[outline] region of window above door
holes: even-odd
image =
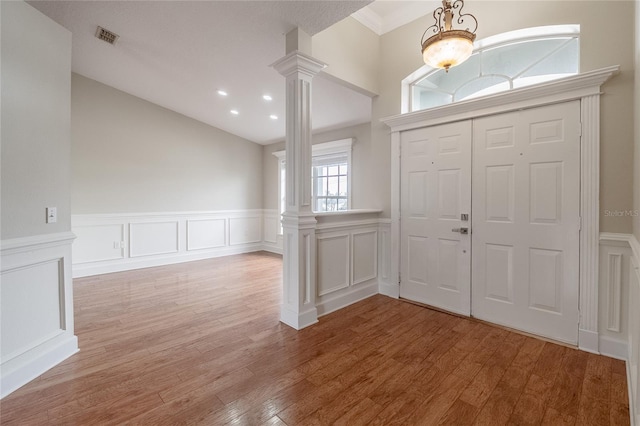
[[[465,62],[449,70],[437,69],[424,65],[402,81],[402,113],[417,111],[488,95],[574,75],[579,73],[579,25],[559,25],[524,29],[496,35],[476,42],[473,55]]]

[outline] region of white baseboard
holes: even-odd
[[[637,366],[632,366],[627,360],[626,365],[627,380],[628,390],[629,404],[630,426],[640,426],[640,408],[634,404],[634,391],[633,380],[638,377]]]
[[[381,282],[379,286],[379,293],[386,296],[397,299],[400,297],[400,290],[399,286],[400,285]]]
[[[197,252],[180,253],[173,255],[165,255],[143,258],[123,259],[119,261],[109,261],[75,265],[73,266],[73,277],[77,278],[109,273],[159,266],[167,265],[226,256],[264,250],[269,251],[264,245],[260,243],[253,244],[241,245]]]
[[[263,242],[261,250],[276,254],[283,255],[283,248],[280,246],[268,243]]]
[[[341,292],[339,296],[325,300],[317,304],[318,316],[323,316],[370,297],[378,293],[378,283],[375,279],[365,283],[359,284],[350,291],[348,292]]]
[[[626,341],[619,339],[612,338],[607,336],[599,336],[599,350],[600,354],[613,358],[626,361],[628,352],[628,346]]]
[[[307,311],[299,313],[288,309],[283,305],[280,310],[281,314],[280,321],[289,326],[297,330],[300,330],[314,324],[318,322],[318,316],[317,309],[313,308]]]
[[[13,359],[2,365],[2,379],[0,385],[0,398],[3,398],[44,373],[79,351],[77,337],[73,335],[65,334],[59,339],[42,348],[38,348]]]
[[[599,354],[599,334],[596,332],[585,330],[579,329],[578,340],[578,346],[581,350],[592,353]]]

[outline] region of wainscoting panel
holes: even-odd
[[[2,338],[2,344],[0,348],[0,356],[3,361],[7,361],[23,353],[56,336],[64,331],[64,322],[60,312],[65,308],[60,296],[64,294],[64,282],[61,275],[62,259],[51,259],[51,260],[3,272],[0,294],[2,322],[1,332]]]
[[[281,216],[278,210],[274,209],[268,209],[263,211],[263,249],[267,251],[279,254],[283,254],[283,237],[281,229]]]
[[[129,255],[131,258],[143,256],[148,256],[164,254],[177,253],[179,249],[178,242],[178,221],[169,221],[165,222],[153,222],[129,223],[129,244],[130,250]]]
[[[104,225],[82,226],[78,226],[74,228],[74,232],[77,238],[73,245],[73,262],[77,264],[91,262],[119,259],[124,257],[124,245],[125,240],[124,231],[124,226],[121,224],[102,224]],[[106,244],[97,245],[91,243],[93,241],[103,241],[112,242],[112,245]]]
[[[43,235],[2,241],[0,296],[1,333],[0,338],[0,398],[5,396],[78,351],[77,339],[74,335],[73,316],[73,290],[71,276],[71,246],[74,236],[70,231],[66,233]]]
[[[351,268],[352,274],[351,281],[353,285],[377,278],[377,247],[378,233],[376,229],[370,231],[360,231],[352,233],[352,250],[351,255],[352,263]]]
[[[263,221],[264,225],[264,241],[268,243],[277,243],[277,233],[279,221],[276,217],[265,216]]]
[[[197,220],[187,220],[187,251],[222,247],[226,245],[226,219],[199,219]]]
[[[317,235],[317,245],[317,295],[322,296],[346,288],[350,285],[349,274],[349,268],[350,236],[347,232],[342,234]]]
[[[230,245],[235,245],[251,243],[259,243],[262,241],[261,226],[261,216],[255,216],[251,217],[233,217],[229,219],[230,237],[229,236]]]
[[[196,260],[261,250],[266,248],[262,232],[263,210],[174,212],[122,214],[98,214],[72,215],[72,230],[79,236],[73,246],[73,277],[79,277]],[[273,239],[273,235],[267,237]]]
[[[317,290],[316,305],[319,316],[335,311],[379,292],[378,273],[378,231],[379,221],[377,211],[359,213],[355,212],[330,214],[317,216],[316,234],[317,256]]]
[[[630,288],[629,266],[632,253],[629,243],[629,234],[601,233],[600,237],[599,291],[598,297],[599,303],[598,310],[599,314],[598,329],[598,345],[600,353],[620,359],[627,359],[628,346],[627,337],[629,324],[627,320],[629,307],[628,303]]]

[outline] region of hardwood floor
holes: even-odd
[[[85,278],[74,280],[75,320],[81,351],[0,402],[2,425],[192,424],[293,425],[341,424],[348,425],[475,424],[484,425],[519,424],[629,425],[625,362],[591,354],[378,295],[321,318],[319,323],[298,332],[278,322],[281,287],[281,259],[263,252]]]

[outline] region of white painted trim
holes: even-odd
[[[400,198],[401,190],[400,185],[401,171],[400,169],[401,155],[400,132],[394,131],[391,135],[391,220],[390,224],[391,240],[391,250],[390,255],[391,263],[389,284],[393,286],[397,287],[397,293],[399,297],[401,255],[400,244]],[[396,294],[394,291],[389,294]]]
[[[319,247],[323,241],[334,240],[344,240],[344,249],[347,259],[344,260],[346,264],[344,278],[343,276],[340,283],[335,283],[338,279],[332,280],[335,285],[323,291],[320,290],[320,284],[316,276],[317,290],[316,297],[321,298],[329,294],[348,288],[352,283],[350,275],[351,266],[350,261],[352,254],[351,234],[348,231],[342,232],[318,233],[316,229],[316,245],[317,243],[316,255],[320,253]],[[319,270],[321,266],[317,260],[316,264]]]
[[[70,231],[61,233],[40,235],[2,241],[1,266],[2,276],[6,273],[23,272],[53,262],[57,264],[55,275],[49,276],[51,283],[57,283],[59,299],[47,301],[55,304],[60,314],[59,330],[48,331],[26,345],[4,356],[0,361],[0,399],[42,374],[79,350],[77,338],[74,334],[73,292],[71,273],[71,244],[75,236]]]
[[[378,284],[376,280],[372,280],[365,285],[360,284],[356,287],[352,287],[352,290],[341,294],[339,296],[332,298],[326,298],[317,304],[318,316],[322,316],[338,310],[357,302],[372,296],[378,293]]]
[[[386,14],[382,17],[368,7],[365,7],[355,12],[351,16],[363,25],[370,29],[375,33],[380,36],[411,22],[421,17],[425,17],[430,22],[427,26],[434,22],[431,15],[435,6],[433,2],[421,1],[411,1],[409,2],[404,2],[390,13]]]
[[[581,350],[592,353],[599,354],[599,350],[598,348],[599,342],[599,337],[598,333],[593,331],[587,330],[579,329],[578,338],[578,346]]]
[[[613,245],[617,245],[625,247],[630,246],[633,248],[632,241],[634,238],[632,234],[617,233],[613,233],[601,232],[600,235],[599,240],[601,244],[609,245],[609,246]]]
[[[640,426],[640,407],[636,407],[633,400],[634,396],[633,388],[633,384],[632,380],[638,377],[638,372],[637,367],[632,366],[627,359],[626,365],[627,381],[627,389],[629,401],[630,426]]]
[[[79,351],[77,337],[74,335],[65,335],[55,341],[55,345],[48,345],[30,356],[28,360],[19,359],[17,363],[3,363],[2,368],[2,375],[0,387],[0,399],[8,395],[36,378]],[[6,364],[16,364],[14,365],[4,365]]]
[[[622,263],[623,253],[608,253],[607,260],[607,301],[607,329],[616,332],[620,332],[621,312],[622,305],[621,302],[622,275]]]
[[[244,210],[215,210],[193,211],[147,212],[121,213],[90,214],[86,213],[72,215],[72,222],[74,225],[81,224],[85,221],[89,221],[92,225],[96,220],[105,221],[118,221],[124,218],[139,218],[145,220],[154,221],[157,217],[164,218],[189,218],[196,216],[204,218],[231,217],[243,217],[249,215],[260,215],[265,211],[270,210],[256,209],[246,209]]]
[[[363,227],[377,226],[379,222],[378,219],[365,219],[367,220],[346,221],[342,222],[330,223],[321,223],[316,226],[316,233],[322,232],[330,230],[338,230],[350,228]]]
[[[61,232],[63,233],[46,234],[2,240],[0,249],[2,256],[6,256],[36,249],[40,249],[57,246],[70,244],[77,237],[71,232]]]
[[[263,250],[282,254],[282,238],[277,236],[275,242],[265,240],[264,217],[275,217],[276,210],[249,209],[243,210],[208,211],[188,212],[166,212],[95,214],[72,215],[72,229],[77,229],[80,233],[80,228],[113,225],[121,226],[123,230],[122,241],[127,243],[118,251],[119,255],[104,260],[99,258],[82,260],[73,264],[73,277],[80,277],[179,263]],[[162,253],[150,253],[136,254],[133,246],[131,228],[133,226],[154,223],[176,223],[176,249]],[[208,220],[224,220],[224,245],[194,249],[189,249],[189,223]],[[114,241],[84,240],[85,244],[113,247]],[[233,221],[240,221],[240,229],[233,227],[239,223]],[[240,234],[231,235],[234,228]],[[243,229],[251,235],[244,236]],[[222,235],[218,236],[222,243]],[[79,249],[77,245],[74,250]]]
[[[636,324],[629,324],[629,345],[627,355],[627,377],[631,426],[636,425],[640,426],[640,375],[639,354],[633,353],[634,347],[638,350],[637,342],[640,341],[640,325]],[[635,294],[640,294],[640,243],[634,235],[629,235],[629,243],[632,250],[629,283],[636,286]],[[632,312],[636,312],[640,304],[640,300],[628,298],[628,310],[630,318]]]
[[[365,214],[378,214],[382,212],[382,210],[372,209],[350,209],[348,210],[337,211],[325,212],[314,212],[316,218],[321,217],[328,217],[352,215]]]
[[[378,275],[378,232],[377,227],[372,229],[355,230],[351,232],[350,253],[350,285],[353,286],[366,282],[377,279]],[[367,234],[373,234],[374,238],[374,246],[373,273],[366,277],[360,279],[356,281],[354,274],[355,270],[354,264],[355,256],[355,237],[359,235],[364,235]]]
[[[525,87],[495,94],[424,110],[382,118],[381,121],[389,126],[393,133],[411,129],[430,126],[469,119],[527,108],[579,99],[589,96],[596,96],[600,94],[600,86],[619,71],[618,65],[604,68],[553,81]]]
[[[599,336],[599,342],[600,354],[611,357],[617,359],[627,361],[628,346],[626,341],[606,336]]]
[[[580,242],[580,285],[579,289],[580,329],[598,333],[599,313],[599,268],[600,250],[599,245],[600,233],[599,229],[600,175],[600,101],[599,86],[591,88],[594,92],[597,88],[598,93],[583,96],[581,100],[581,118],[582,126],[580,172],[580,215],[581,219]],[[596,340],[595,346],[591,346],[594,342],[590,340],[584,343],[579,342],[579,347],[586,347],[595,352],[599,351]],[[602,76],[612,75],[603,72]]]
[[[382,18],[378,14],[374,12],[368,7],[364,7],[357,11],[350,16],[352,17],[379,36],[383,35],[382,24]]]
[[[281,312],[280,321],[289,326],[297,330],[307,327],[314,324],[318,322],[317,316],[318,318],[317,310],[315,307],[307,311],[298,313],[290,309],[286,305],[281,305]]]
[[[400,290],[399,285],[395,284],[385,283],[381,283],[379,287],[379,293],[386,296],[396,299],[399,299],[400,295]]]
[[[73,266],[73,277],[78,278],[97,275],[153,267],[214,258],[259,251],[267,251],[279,254],[282,254],[281,248],[268,245],[261,243],[253,243],[251,244],[244,244],[211,249],[202,249],[185,253],[173,253],[161,255],[154,255],[105,261],[77,264]]]
[[[631,234],[628,240],[632,250],[634,258],[636,259],[637,265],[640,265],[640,243],[636,237],[634,236],[636,235]]]

